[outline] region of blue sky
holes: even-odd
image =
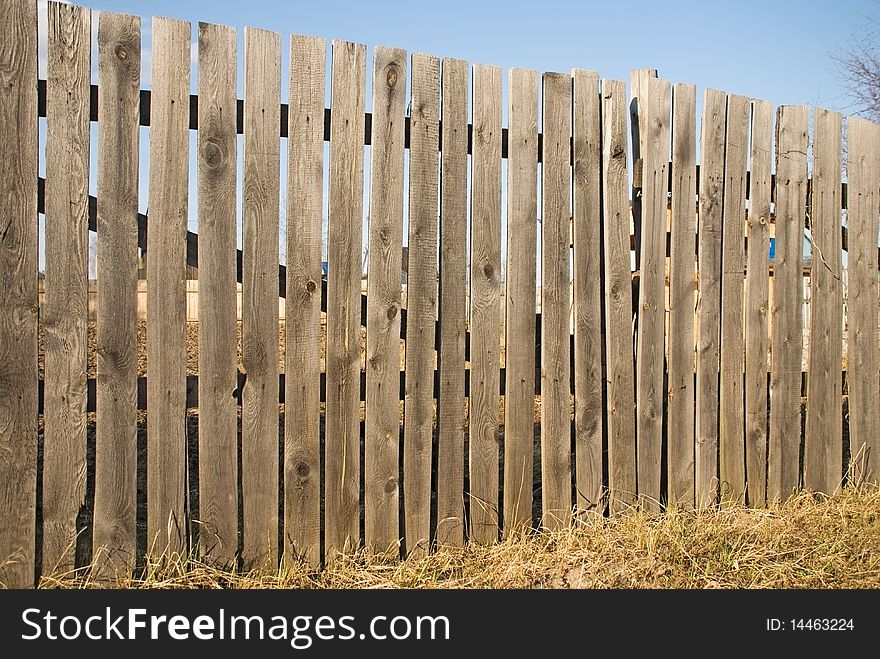
[[[199,21],[225,24],[239,29],[239,63],[242,59],[244,27],[251,26],[278,31],[282,37],[282,98],[286,102],[288,67],[286,38],[293,32],[366,43],[369,58],[374,46],[387,45],[501,67],[522,67],[545,71],[567,71],[580,67],[598,71],[601,77],[627,81],[633,68],[656,68],[663,79],[696,84],[698,118],[703,90],[708,87],[768,100],[774,105],[805,104],[838,110],[846,114],[854,112],[832,55],[867,25],[871,16],[880,16],[880,3],[876,0],[801,1],[667,2],[632,0],[625,2],[485,2],[449,0],[434,3],[336,0],[332,2],[193,1],[189,2],[110,0],[77,3],[96,9],[141,15],[143,30],[142,87],[150,87],[150,17],[163,16],[192,22],[194,45]],[[149,130],[141,131],[141,211],[147,210],[148,152]],[[196,178],[193,164],[191,175],[190,229],[196,231]],[[196,49],[193,45],[192,91],[197,85]],[[97,82],[97,60],[93,57],[93,82]],[[365,192],[369,181],[369,157],[367,153]],[[282,147],[282,167],[286,169],[286,149]],[[45,77],[44,59],[41,55],[41,77]],[[97,144],[94,140],[92,150],[94,167]],[[195,133],[191,133],[191,151],[195,146]],[[239,95],[243,91],[239,69]]]

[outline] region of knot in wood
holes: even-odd
[[[315,291],[317,287],[316,283],[314,280],[310,279],[306,284],[306,288],[307,292],[311,293],[315,292]]]
[[[396,304],[392,304],[387,308],[386,313],[388,320],[393,320],[396,316],[398,312],[398,308]]]
[[[128,57],[128,53],[125,46],[120,43],[115,46],[114,52],[116,56],[119,60],[126,61]]]
[[[296,467],[296,471],[297,475],[301,478],[307,478],[310,472],[310,466],[304,462],[299,462]]]
[[[397,66],[392,64],[388,68],[386,76],[386,82],[389,88],[393,88],[396,84],[398,80],[398,75]]]

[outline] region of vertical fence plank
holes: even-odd
[[[34,586],[35,553],[36,455],[38,394],[37,337],[37,165],[37,26],[36,3],[4,0],[0,4],[0,120],[0,126],[15,127],[14,133],[0,142],[0,213],[4,227],[0,250],[0,323],[0,526],[0,584],[14,589]]]
[[[373,102],[371,148],[371,167],[366,354],[365,497],[365,544],[377,553],[396,548],[399,542],[399,464],[400,420],[399,401],[401,270],[403,218],[404,109],[406,93],[406,52],[400,49],[377,47],[374,54]]]
[[[720,351],[720,303],[724,142],[726,115],[726,95],[721,91],[707,89],[704,96],[702,126],[698,218],[698,274],[696,394],[695,500],[698,507],[712,506],[717,499],[718,417],[718,382]]]
[[[762,506],[766,504],[766,481],[768,401],[767,387],[769,339],[768,329],[769,291],[769,238],[771,190],[772,106],[768,101],[753,100],[752,107],[749,204],[747,219],[748,242],[746,275],[744,296],[745,316],[745,388],[746,442],[745,446],[747,499],[749,505]]]
[[[498,511],[499,467],[498,421],[500,386],[500,301],[501,147],[501,70],[496,67],[476,65],[473,72],[473,164],[472,187],[471,278],[471,357],[469,449],[471,539],[485,544],[497,540],[499,526]]]
[[[404,461],[405,538],[407,553],[421,553],[426,551],[430,533],[431,464],[434,408],[433,404],[434,332],[437,310],[438,169],[440,72],[438,58],[416,52],[411,58],[412,96],[409,180],[409,219],[407,297],[408,322],[405,358]]]
[[[533,502],[532,497],[534,462],[535,351],[526,347],[535,345],[537,196],[538,79],[535,70],[511,69],[509,73],[509,116],[507,190],[507,261],[505,283],[506,304],[505,345],[506,383],[504,413],[504,430],[503,529],[505,536],[531,523]]]
[[[649,77],[639,95],[640,134],[642,166],[642,214],[641,218],[640,271],[636,363],[636,392],[638,491],[640,505],[649,512],[659,512],[661,493],[661,464],[663,417],[663,390],[665,347],[665,283],[668,171],[670,155],[670,131],[671,87],[668,81]]]
[[[101,11],[98,32],[99,66],[99,115],[101,119],[98,154],[97,253],[97,307],[96,462],[93,542],[98,576],[113,577],[115,572],[123,576],[134,567],[136,546],[137,340],[137,235],[140,51],[140,18]],[[106,559],[97,555],[102,551],[107,552]]]
[[[743,299],[745,257],[744,253],[746,176],[750,103],[747,97],[739,95],[729,95],[728,100],[724,157],[724,186],[722,216],[722,266],[720,324],[721,324],[719,408],[720,494],[725,501],[743,502],[745,493],[745,459],[743,382],[744,370]]]
[[[278,372],[279,368],[278,315],[279,204],[280,184],[280,38],[277,33],[246,27],[245,35],[244,102],[243,275],[242,280],[242,362],[247,379],[242,392],[242,465],[243,539],[242,558],[245,569],[256,567],[273,568],[277,562],[278,526]]]
[[[771,310],[771,366],[770,395],[771,399],[768,468],[768,499],[775,500],[786,499],[799,484],[800,462],[802,334],[802,267],[803,233],[806,200],[808,128],[809,113],[805,106],[783,106],[777,109],[776,224],[774,271],[774,292]]]
[[[811,237],[812,249],[809,357],[807,373],[807,402],[804,456],[804,487],[829,494],[842,485],[843,469],[841,377],[842,359],[841,223],[841,185],[842,118],[840,114],[819,108],[815,111],[811,213]]]
[[[630,245],[630,206],[628,196],[626,110],[625,86],[622,81],[602,80],[603,171],[602,176],[603,196],[604,286],[605,291],[607,408],[610,508],[612,512],[621,512],[636,503],[637,488],[635,426],[635,395],[632,324],[632,280]]]
[[[86,438],[88,294],[88,205],[89,153],[89,107],[91,52],[91,10],[59,3],[50,3],[48,15],[48,54],[46,175],[47,179],[45,251],[46,255],[45,298],[40,317],[44,328],[44,441],[42,574],[47,575],[73,569],[78,531],[77,516],[85,501],[86,473]]]
[[[847,121],[847,157],[849,253],[848,265],[847,336],[850,449],[852,459],[849,476],[853,481],[875,483],[880,481],[880,394],[877,322],[878,318],[878,269],[876,239],[878,234],[877,213],[878,203],[877,182],[880,175],[880,127],[861,118],[849,117]]]
[[[468,62],[444,57],[442,65],[442,125],[440,236],[440,347],[438,357],[440,380],[438,407],[437,506],[437,542],[444,545],[459,546],[464,542],[464,427],[465,423],[464,376],[468,281],[466,259],[467,224],[468,132]]]
[[[571,76],[567,74],[545,73],[543,77],[543,113],[542,218],[541,306],[542,317],[541,338],[541,439],[542,525],[553,529],[566,525],[571,512],[571,430],[569,340],[570,330],[570,268],[569,264],[570,224],[569,202],[571,182]]]
[[[361,369],[360,336],[361,258],[363,211],[363,127],[366,49],[364,45],[334,39],[332,47],[331,125],[329,187],[328,280],[326,363],[325,486],[325,557],[332,558],[335,553],[355,548],[360,542],[359,514],[360,486],[359,378]]]
[[[147,551],[153,560],[165,555],[173,560],[186,551],[188,533],[185,507],[186,485],[186,428],[185,424],[186,382],[186,239],[188,208],[190,27],[190,23],[157,17],[153,19],[149,202],[151,230],[148,236],[147,265],[147,365],[148,431],[150,439],[147,444]]]
[[[286,323],[285,373],[297,376],[285,378],[285,491],[284,556],[288,564],[301,556],[313,567],[320,565],[320,487],[320,380],[321,372],[320,349],[323,195],[323,124],[325,89],[326,43],[322,38],[296,35],[290,41],[290,96],[288,158]]]
[[[696,173],[695,164],[696,140],[696,90],[693,84],[676,84],[673,88],[671,230],[669,291],[668,404],[668,501],[673,505],[689,509],[694,507],[695,387],[694,383],[695,363],[695,323]]]
[[[603,468],[602,355],[604,330],[602,326],[601,251],[601,128],[599,82],[598,73],[575,69],[573,73],[573,203],[572,214],[573,236],[574,370],[575,392],[575,505],[578,512],[587,511],[602,514],[604,510]]]
[[[236,336],[237,325],[236,246],[237,226],[236,182],[237,176],[236,94],[237,44],[235,28],[199,23],[198,68],[199,93],[198,170],[199,272],[198,316],[199,320],[199,523],[194,530],[198,532],[200,557],[231,565],[239,549],[238,510],[237,402],[232,393],[237,387],[238,351]]]

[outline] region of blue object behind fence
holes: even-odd
[[[770,242],[769,253],[769,257],[772,261],[775,257],[775,253],[776,243],[775,238],[770,237]],[[326,271],[325,269],[325,273],[326,275]]]

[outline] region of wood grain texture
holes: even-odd
[[[768,314],[769,310],[769,236],[771,213],[771,173],[773,117],[771,103],[763,100],[752,100],[752,107],[749,203],[747,217],[747,236],[748,244],[746,276],[744,294],[745,320],[745,416],[746,420],[745,439],[747,504],[758,507],[766,505],[768,396],[767,384],[769,344]]]
[[[578,513],[589,512],[603,514],[605,509],[603,467],[603,343],[601,269],[602,250],[601,241],[601,102],[598,73],[576,69],[572,72],[573,82],[573,194],[572,198],[574,339],[575,426],[575,508]]]
[[[603,171],[602,175],[603,195],[604,286],[605,292],[607,420],[608,430],[608,463],[610,509],[612,513],[621,513],[636,503],[637,492],[635,425],[635,395],[632,320],[632,302],[630,252],[630,207],[628,195],[626,90],[623,81],[602,80]]]
[[[96,575],[101,578],[125,577],[134,566],[136,549],[137,389],[137,245],[140,49],[141,22],[138,17],[101,11],[98,30],[99,86],[103,91],[99,98],[100,127],[98,147],[97,258],[97,307],[96,462],[93,540]]]
[[[365,486],[365,544],[374,552],[398,551],[400,539],[399,524],[399,445],[401,434],[399,403],[401,278],[403,209],[404,120],[407,69],[405,50],[377,46],[374,53],[369,230],[366,361]]]
[[[186,238],[188,214],[189,116],[190,23],[157,17],[153,19],[149,202],[151,230],[148,235],[147,264],[147,391],[148,405],[147,428],[147,551],[152,560],[165,559],[176,561],[187,552],[188,526],[186,506],[186,381]]]
[[[467,265],[468,106],[469,67],[466,61],[445,57],[442,62],[442,137],[440,203],[440,278],[439,289],[440,345],[438,355],[440,382],[438,405],[437,506],[436,542],[442,545],[461,546],[464,541],[464,439],[465,418],[464,377],[468,282]]]
[[[640,271],[636,361],[636,425],[639,504],[650,513],[659,513],[661,501],[661,458],[662,452],[666,314],[665,289],[667,206],[670,148],[671,85],[669,81],[649,77],[639,93],[640,140],[642,165]]]
[[[360,334],[361,259],[363,212],[363,123],[366,49],[364,45],[334,40],[332,46],[331,126],[329,184],[328,285],[326,365],[325,480],[325,558],[354,549],[360,544],[360,485],[359,378],[361,369]]]
[[[511,348],[505,351],[506,382],[504,416],[503,532],[506,538],[512,532],[532,524],[534,456],[535,350],[522,348],[535,345],[537,193],[538,76],[535,71],[511,68],[508,79],[509,97],[509,116],[507,187],[507,255],[505,285],[506,306],[505,346]]]
[[[321,365],[320,340],[321,306],[323,191],[323,124],[325,89],[326,41],[317,37],[293,35],[290,44],[290,103],[288,135],[287,255],[285,372],[297,376],[285,378],[285,410],[292,410],[290,414],[285,413],[285,488],[284,559],[289,566],[302,557],[313,567],[319,567],[321,559],[321,501],[320,390]]]
[[[278,520],[279,430],[278,406],[279,394],[278,287],[280,172],[280,36],[276,33],[253,28],[245,28],[244,99],[243,273],[242,282],[242,363],[247,379],[242,392],[242,480],[243,526],[242,562],[245,569],[260,568],[274,569],[278,559]]]
[[[567,525],[571,512],[571,440],[569,333],[570,324],[570,272],[569,257],[570,235],[570,211],[569,200],[571,180],[570,162],[571,152],[571,77],[567,74],[545,73],[543,77],[543,112],[542,219],[541,306],[542,315],[541,336],[541,441],[542,525],[552,529]]]
[[[471,370],[469,420],[470,518],[470,537],[475,542],[490,543],[498,540],[499,522],[499,447],[498,420],[500,385],[500,327],[501,319],[500,296],[501,260],[500,245],[501,215],[501,119],[502,111],[501,72],[498,67],[475,65],[473,73],[473,128],[471,258],[470,264],[471,280]]]
[[[880,127],[863,119],[850,116],[847,120],[847,136],[848,226],[850,233],[850,248],[848,264],[847,319],[847,338],[850,452],[851,456],[850,477],[854,482],[877,483],[880,479],[880,393],[877,319],[878,315],[878,302],[877,255],[874,244],[878,231],[877,216],[878,200],[877,183],[880,176]]]
[[[439,57],[414,52],[411,57],[411,103],[410,126],[408,271],[407,278],[407,328],[405,362],[404,443],[404,494],[405,548],[407,553],[418,555],[427,552],[430,538],[431,471],[434,408],[433,399],[434,345],[434,325],[437,315],[437,267],[439,182],[438,170],[440,69]]]
[[[695,324],[696,176],[695,160],[696,148],[696,90],[693,84],[677,84],[673,87],[671,216],[670,220],[671,242],[669,267],[668,382],[667,402],[668,414],[668,502],[687,510],[694,508],[695,446]]]
[[[785,500],[800,484],[800,458],[802,331],[802,260],[804,219],[806,211],[807,157],[809,112],[806,106],[783,106],[777,109],[776,142],[777,158],[774,280],[774,292],[771,309],[771,322],[770,431],[768,453],[768,499]]]
[[[696,392],[695,503],[699,508],[711,506],[716,502],[718,491],[718,384],[720,357],[720,326],[722,219],[724,168],[724,146],[726,115],[726,96],[724,92],[707,88],[704,95],[702,124],[698,216],[698,274]]]
[[[11,588],[29,588],[35,586],[35,528],[38,390],[37,385],[37,330],[38,314],[37,269],[38,265],[37,204],[38,133],[37,114],[37,28],[36,3],[16,0],[1,0],[0,5],[0,126],[9,131],[0,142],[0,279],[4,283],[0,290],[0,526],[0,585]]]
[[[59,3],[50,3],[48,9],[48,32],[46,178],[51,182],[46,191],[45,268],[45,296],[40,318],[44,329],[44,397],[43,518],[42,574],[63,573],[75,567],[75,550],[79,531],[78,516],[85,505],[86,483],[86,405],[87,401],[89,107],[91,53],[91,10]]]
[[[830,494],[843,484],[843,442],[841,384],[842,354],[841,219],[842,115],[817,107],[814,117],[813,161],[810,223],[812,267],[810,273],[810,335],[807,374],[807,401],[804,455],[804,486],[809,489]]]
[[[750,101],[746,96],[730,95],[728,99],[724,159],[724,187],[722,213],[722,265],[720,324],[721,323],[719,409],[719,466],[721,500],[741,504],[745,499],[745,479],[744,360],[743,294],[745,259],[744,249],[746,178]]]
[[[237,206],[236,67],[237,41],[235,28],[200,23],[198,52],[199,120],[197,166],[198,173],[199,277],[199,399],[199,523],[196,527],[201,558],[231,566],[239,549],[238,506],[238,413],[236,396],[238,363],[236,262]]]

